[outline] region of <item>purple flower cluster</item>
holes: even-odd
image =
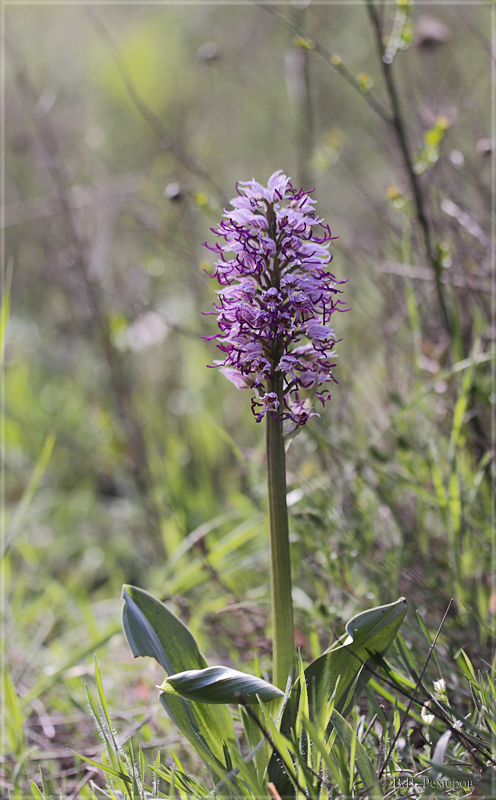
[[[279,171],[270,176],[267,188],[254,180],[237,184],[238,197],[231,200],[232,210],[225,210],[220,226],[211,230],[221,239],[214,247],[206,246],[219,256],[214,274],[221,285],[218,304],[214,306],[220,333],[206,339],[218,339],[218,347],[225,355],[225,359],[214,363],[239,388],[251,388],[257,390],[251,407],[258,422],[268,413],[277,418],[289,419],[301,426],[316,413],[313,404],[315,396],[324,404],[331,396],[323,385],[333,379],[335,333],[328,325],[334,310],[344,310],[336,286],[340,284],[326,268],[332,259],[328,244],[333,238],[329,228],[314,212],[315,201],[303,190],[295,191],[289,178]],[[280,375],[282,379],[282,394],[275,391]]]

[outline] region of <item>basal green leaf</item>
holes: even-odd
[[[152,656],[170,675],[188,668],[201,669],[207,664],[198,649],[196,641],[186,626],[162,603],[144,590],[131,586],[124,586],[123,591],[124,606],[123,611],[123,625],[125,634],[134,656]]]
[[[123,590],[124,607],[123,612],[123,625],[125,634],[134,656],[149,656],[155,658],[170,676],[188,670],[202,670],[208,667],[191,632],[164,604],[145,591],[136,587],[125,586]],[[215,706],[197,702],[193,704],[181,697],[162,692],[159,699],[170,717],[207,763],[215,762],[218,768],[224,768],[222,738],[229,746],[237,747],[232,719],[227,707],[220,705]]]
[[[402,598],[394,603],[368,610],[353,617],[346,625],[347,636],[339,646],[331,648],[307,667],[305,673],[310,699],[310,711],[312,717],[312,708],[319,708],[328,700],[337,684],[334,706],[337,711],[342,712],[350,690],[358,676],[368,680],[368,673],[363,674],[365,664],[373,662],[375,653],[381,656],[390,648],[406,612],[406,600]]]
[[[222,666],[216,666],[198,670],[190,670],[177,674],[168,677],[159,688],[163,692],[181,696],[187,699],[209,704],[226,703],[237,703],[241,700],[249,704],[254,704],[258,702],[258,697],[265,702],[284,698],[284,693],[273,685],[255,676]]]
[[[346,626],[346,633],[321,656],[311,663],[305,670],[305,678],[308,694],[310,719],[313,723],[333,695],[334,710],[344,715],[355,697],[361,692],[371,676],[366,666],[373,664],[376,657],[384,655],[394,640],[406,612],[406,600],[402,597],[398,601],[362,612],[351,619]],[[287,736],[295,727],[301,695],[300,679],[295,684],[281,723],[281,731]],[[269,764],[269,778],[275,785],[282,797],[292,797],[289,779],[274,755]]]

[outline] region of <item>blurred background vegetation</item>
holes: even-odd
[[[177,740],[157,704],[155,685],[163,679],[153,664],[133,660],[119,628],[121,583],[135,583],[166,599],[191,628],[210,661],[267,671],[270,664],[268,549],[265,521],[264,429],[251,415],[248,392],[239,392],[214,369],[215,346],[199,338],[216,332],[207,312],[215,298],[211,253],[203,246],[239,180],[265,180],[279,168],[316,194],[319,210],[339,238],[333,245],[333,270],[352,310],[336,319],[339,357],[333,399],[326,410],[290,441],[288,457],[297,636],[304,658],[315,657],[354,612],[404,596],[434,632],[451,598],[455,599],[439,643],[448,658],[462,646],[479,665],[489,660],[496,599],[491,579],[491,411],[496,399],[490,363],[494,339],[490,273],[491,81],[490,9],[483,6],[333,5],[198,5],[9,5],[6,10],[5,179],[4,385],[5,535],[2,557],[7,681],[20,726],[6,738],[0,771],[3,797],[43,769],[73,797],[84,797],[86,773],[66,748],[96,756],[100,747],[86,708],[84,684],[94,680],[93,653],[97,656],[108,700],[124,738],[135,736],[149,749]],[[405,635],[410,647],[420,646],[420,629],[411,612]]]

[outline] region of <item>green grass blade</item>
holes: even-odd
[[[59,683],[63,674],[89,655],[93,655],[95,651],[105,644],[117,633],[121,632],[121,626],[112,624],[103,635],[91,641],[80,649],[76,650],[67,660],[63,661],[60,666],[52,665],[49,675],[44,675],[40,677],[27,693],[22,698],[21,705],[23,709],[27,708],[33,699],[41,696],[55,685]]]
[[[352,781],[354,768],[355,764],[363,784],[370,798],[372,791],[374,799],[383,797],[374,768],[363,744],[358,740],[356,730],[350,726],[348,722],[340,715],[338,711],[334,710],[331,715],[331,720],[341,740],[347,749],[350,759],[350,782]]]
[[[321,729],[314,725],[309,718],[305,718],[304,723],[305,729],[311,740],[314,747],[319,753],[327,769],[343,792],[346,796],[346,788],[343,783],[342,779],[343,777],[340,773],[338,765],[333,760],[330,755],[337,732],[333,730],[326,744],[324,735]]]
[[[272,758],[268,768],[268,774],[271,782],[275,783],[276,787],[282,793],[279,786],[280,779],[290,782],[295,788],[297,783],[297,776],[292,757],[293,753],[293,746],[292,741],[283,735],[276,727],[263,703],[261,703],[264,716],[264,725],[269,733],[273,744],[280,755],[277,759],[278,770],[274,770],[275,757]],[[279,763],[282,758],[283,764]]]
[[[25,749],[25,741],[23,729],[23,717],[19,700],[14,684],[6,666],[4,666],[2,685],[3,704],[5,709],[5,723],[7,732],[10,740],[12,751],[19,760]]]
[[[397,706],[401,711],[405,712],[407,708],[406,704],[402,701],[398,701],[392,693],[382,686],[373,678],[370,679],[370,687],[374,689],[378,694],[394,706],[395,702]],[[409,716],[421,725],[425,725],[420,715],[415,712],[411,707],[409,711]]]
[[[456,655],[455,660],[459,667],[466,676],[472,683],[476,684],[477,680],[473,666],[471,661],[463,649],[460,649]]]
[[[412,400],[400,409],[392,418],[386,429],[381,431],[379,438],[382,438],[387,430],[396,425],[402,417],[406,415],[414,408],[429,394],[435,391],[436,386],[441,382],[447,381],[455,375],[471,368],[490,361],[496,358],[496,349],[487,353],[477,354],[457,362],[453,366],[439,372],[433,380],[427,383],[413,396]]]
[[[127,784],[132,784],[132,779],[128,775],[121,771],[102,763],[93,760],[88,757],[78,753],[74,752],[74,755],[88,763],[93,766],[101,770],[106,774],[110,776],[115,777],[123,781]]]
[[[106,723],[106,727],[112,746],[113,751],[117,755],[120,751],[113,728],[108,708],[97,662],[96,655],[94,661],[95,669],[95,674],[100,702]]]
[[[107,750],[111,750],[110,742],[109,741],[107,728],[102,723],[98,709],[96,704],[88,687],[84,687],[86,688],[86,693],[90,710],[92,716],[99,733],[104,743]]]
[[[0,363],[3,364],[5,343],[7,327],[10,312],[11,290],[12,266],[12,262],[9,262],[7,269],[0,313]]]
[[[448,456],[451,462],[454,457],[456,449],[460,443],[460,439],[463,420],[467,407],[469,396],[469,392],[472,385],[473,376],[475,363],[473,359],[476,351],[480,348],[480,340],[477,340],[474,345],[471,364],[465,372],[463,376],[459,392],[453,412],[453,418],[451,434],[448,452]]]
[[[42,782],[43,791],[43,795],[45,799],[46,800],[51,800],[52,796],[49,790],[49,788],[43,772],[40,768],[40,774]]]
[[[213,544],[209,552],[208,563],[220,573],[225,575],[229,557],[235,557],[238,563],[240,548],[255,537],[264,527],[264,519],[262,515],[258,515],[246,520]],[[191,559],[182,567],[169,576],[166,586],[168,595],[187,591],[206,579],[204,567],[205,563],[204,558],[199,558]]]
[[[41,792],[38,787],[32,779],[31,781],[31,789],[35,800],[44,800],[44,796]]]
[[[493,453],[491,451],[487,451],[481,458],[477,468],[469,494],[468,501],[469,506],[474,503],[480,486],[484,477],[485,472],[493,457]]]
[[[169,556],[165,565],[165,578],[167,578],[177,571],[177,566],[182,559],[202,540],[210,533],[231,520],[236,518],[237,515],[231,512],[227,512],[217,516],[214,518],[205,522],[186,536],[176,549]]]
[[[50,459],[55,441],[56,435],[53,431],[48,433],[36,465],[30,480],[18,504],[12,517],[3,543],[3,547],[0,556],[0,562],[4,558],[14,539],[18,531],[24,516],[29,506]]]

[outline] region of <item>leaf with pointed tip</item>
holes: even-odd
[[[40,791],[37,785],[31,779],[31,789],[33,794],[33,798],[35,798],[35,800],[44,800],[44,796],[43,795]]]
[[[188,629],[164,604],[142,589],[128,585],[123,587],[123,626],[125,634],[134,656],[149,656],[155,658],[169,675],[189,670],[202,670],[208,666],[199,650],[195,639]],[[233,723],[228,708],[221,705],[214,706],[196,702],[192,704],[181,697],[163,693],[159,696],[161,703],[172,720],[208,764],[215,762],[217,768],[224,769],[222,738],[231,746],[237,747]]]
[[[340,713],[346,708],[349,692],[358,677],[367,681],[371,675],[363,666],[372,663],[376,654],[382,656],[390,647],[398,631],[406,612],[406,600],[401,597],[398,601],[362,612],[352,618],[346,625],[347,637],[337,646],[330,648],[306,668],[305,675],[309,693],[311,706],[317,709],[326,704],[334,689],[339,676],[334,705]],[[359,679],[355,692],[365,684]]]
[[[237,703],[241,700],[249,704],[256,704],[259,698],[265,702],[284,698],[284,693],[273,685],[255,676],[222,666],[214,666],[199,670],[190,670],[169,676],[159,688],[163,692],[182,697],[186,699],[210,704],[227,703]]]
[[[322,655],[311,663],[305,670],[305,676],[309,701],[310,720],[313,721],[326,706],[332,695],[334,699],[334,709],[343,715],[372,676],[366,666],[372,664],[377,655],[383,656],[394,640],[406,612],[407,603],[403,597],[396,602],[364,611],[353,617],[346,625],[346,633]],[[282,798],[294,796],[294,792],[283,767],[274,754],[271,759],[268,769],[269,780],[274,783]],[[300,700],[300,684],[299,679],[295,684],[281,723],[281,731],[289,737],[291,729],[294,729]]]

